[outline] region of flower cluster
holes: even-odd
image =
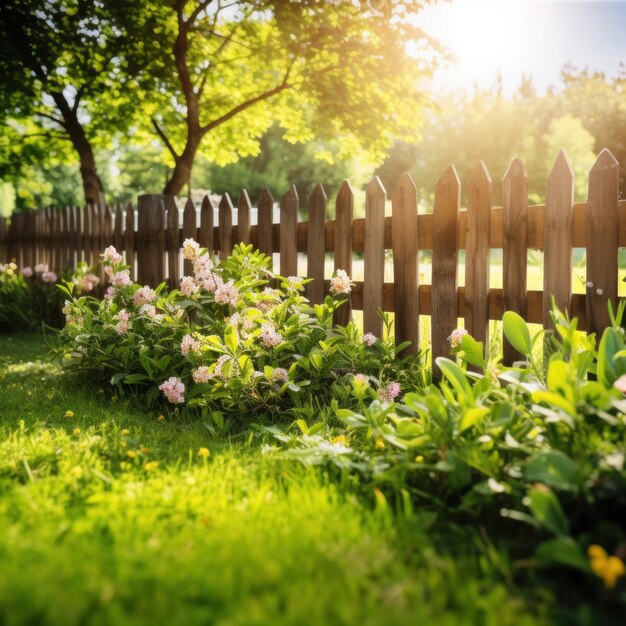
[[[330,293],[334,295],[347,294],[351,292],[351,288],[353,284],[345,270],[337,269],[330,281]]]
[[[171,377],[158,387],[164,394],[169,402],[173,404],[182,403],[184,402],[185,385],[178,377]]]
[[[461,344],[463,336],[467,335],[468,331],[465,329],[454,329],[448,338],[452,349],[458,348]]]

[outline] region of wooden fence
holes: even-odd
[[[500,319],[505,310],[514,310],[530,322],[550,327],[549,304],[553,295],[557,304],[580,318],[580,327],[594,333],[608,325],[607,301],[616,302],[618,290],[618,246],[626,246],[626,201],[618,199],[619,164],[605,148],[590,171],[588,202],[574,203],[574,176],[564,152],[559,153],[547,182],[545,204],[528,206],[526,169],[520,159],[514,159],[503,178],[503,207],[492,207],[492,181],[484,164],[479,162],[468,182],[465,210],[461,210],[461,185],[455,167],[449,166],[435,184],[434,213],[418,214],[417,190],[409,174],[404,174],[391,195],[391,215],[386,216],[387,192],[377,177],[366,188],[365,218],[353,219],[354,194],[348,181],[344,181],[336,197],[336,220],[325,220],[327,197],[321,185],[316,187],[303,208],[294,186],[280,199],[280,223],[273,223],[274,201],[269,191],[263,189],[257,201],[258,223],[251,225],[252,202],[244,190],[237,199],[237,224],[233,226],[233,205],[227,193],[219,201],[217,225],[210,199],[205,197],[199,210],[188,200],[180,225],[178,208],[172,196],[140,195],[137,211],[132,206],[68,208],[62,211],[44,210],[14,215],[11,222],[0,220],[0,259],[14,258],[23,266],[45,261],[55,268],[74,265],[83,260],[95,264],[103,248],[112,243],[133,267],[139,283],[154,285],[167,278],[171,286],[179,284],[181,241],[191,236],[224,259],[236,242],[252,243],[264,253],[280,253],[280,275],[297,275],[298,252],[307,255],[308,296],[313,303],[321,301],[329,285],[324,279],[325,253],[334,253],[334,266],[352,274],[353,253],[364,253],[364,280],[354,286],[348,306],[342,309],[339,322],[346,322],[352,309],[363,311],[363,330],[381,336],[382,324],[378,309],[395,312],[395,339],[418,345],[419,316],[431,316],[433,357],[449,354],[448,336],[462,316],[467,330],[478,340],[487,342],[489,319]],[[544,250],[543,291],[527,291],[527,249]],[[586,248],[586,294],[572,294],[572,248]],[[490,249],[503,249],[503,289],[489,288]],[[432,250],[432,284],[419,284],[418,251]],[[393,251],[394,282],[384,283],[385,250]],[[465,250],[465,287],[458,287],[458,250]],[[507,363],[517,356],[510,345],[503,346]],[[307,213],[308,221],[298,222],[299,211]],[[184,273],[191,272],[186,261]]]

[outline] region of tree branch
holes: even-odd
[[[274,88],[256,96],[236,106],[228,112],[205,125],[201,127],[202,136],[214,128],[226,122],[239,113],[259,102],[268,99],[277,94],[287,89],[291,88],[288,79],[291,69],[291,65],[285,75],[282,82]]]
[[[165,134],[159,126],[155,118],[151,118],[151,121],[156,132],[161,139],[176,162],[178,161],[180,157],[175,150],[173,146]]]
[[[29,139],[35,137],[46,137],[52,139],[57,139],[62,140],[71,141],[70,137],[64,134],[59,134],[48,132],[42,132],[40,133],[32,133],[20,135],[20,139]]]
[[[59,119],[52,115],[47,113],[37,111],[35,115],[48,119],[54,122],[63,128],[66,129],[66,125],[64,121],[64,120]]]

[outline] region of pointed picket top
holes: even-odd
[[[479,161],[474,168],[470,176],[469,181],[469,185],[479,185],[482,183],[492,184],[492,180],[486,165],[483,161]]]
[[[509,179],[520,178],[528,178],[527,170],[523,162],[519,157],[513,158],[502,179],[503,182]]]
[[[209,209],[212,211],[214,208],[211,200],[208,194],[203,197],[201,205],[201,210],[204,209]]]
[[[460,188],[461,183],[460,178],[456,169],[454,165],[450,164],[442,173],[437,180],[435,185],[436,189],[442,187],[450,185],[455,185]]]
[[[374,176],[373,178],[367,186],[366,189],[367,194],[373,196],[381,195],[386,196],[386,190],[382,182],[378,176]]]
[[[178,207],[174,198],[175,197],[165,197],[166,219],[166,223],[169,228],[176,230],[176,234],[178,234],[179,222],[179,216]]]
[[[619,163],[609,149],[604,148],[598,156],[596,161],[590,171],[591,172],[598,170],[610,169],[615,167],[619,167]]]
[[[408,172],[402,174],[395,187],[392,196],[392,200],[396,201],[407,194],[417,194],[417,188],[411,176]]]
[[[574,177],[574,173],[566,153],[564,149],[561,149],[558,154],[555,160],[547,180],[549,182],[554,178],[560,178],[573,181]]]
[[[232,211],[233,207],[233,205],[232,201],[228,192],[225,192],[222,197],[220,201],[219,206],[220,212],[226,210],[228,210]]]
[[[295,185],[291,185],[287,192],[282,196],[281,201],[281,206],[284,201],[295,202],[299,202],[299,197]]]
[[[274,200],[272,195],[270,191],[267,187],[261,189],[258,200],[258,205],[273,205]]]
[[[185,204],[184,210],[184,214],[193,211],[195,216],[195,207],[190,194],[189,194]]]
[[[338,203],[346,198],[353,198],[354,194],[349,181],[350,180],[344,179],[338,191],[337,196],[337,203]]]
[[[243,206],[247,206],[249,208],[253,207],[252,206],[251,201],[249,197],[249,195],[246,189],[242,189],[239,195],[237,205],[240,210]]]
[[[317,202],[327,202],[327,196],[322,184],[318,182],[315,186],[311,193],[309,197],[309,205],[313,204]]]

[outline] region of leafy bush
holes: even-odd
[[[117,251],[111,246],[101,255],[112,284],[103,301],[88,297],[74,297],[72,288],[65,288],[67,325],[63,333],[66,343],[62,360],[69,369],[88,371],[118,387],[119,391],[131,390],[143,392],[149,405],[166,398],[172,408],[182,405],[212,418],[215,428],[225,428],[224,414],[243,418],[248,425],[252,414],[290,411],[309,420],[328,410],[331,399],[351,401],[346,382],[357,373],[385,393],[396,393],[398,371],[419,372],[419,358],[397,360],[394,340],[361,335],[353,323],[344,328],[333,328],[333,315],[352,286],[349,277],[339,269],[331,282],[331,295],[322,304],[311,306],[302,293],[307,280],[297,277],[282,277],[271,274],[269,258],[249,246],[237,245],[231,257],[219,264],[192,240],[184,241],[184,256],[194,264],[194,275],[182,277],[180,288],[169,291],[164,283],[154,289],[134,284]]]
[[[43,324],[56,328],[61,328],[65,320],[62,312],[63,304],[63,297],[55,285],[60,277],[45,264],[38,264],[33,268],[26,266],[19,271],[14,261],[0,266],[0,331],[10,332],[31,330],[37,326]],[[66,270],[61,272],[61,276],[72,283],[81,291],[92,291],[100,280],[91,272],[85,263],[81,263],[75,271]]]
[[[528,542],[535,545],[535,555],[525,565],[566,566],[595,578],[614,598],[626,602],[625,585],[626,530],[622,521],[626,518],[626,344],[620,322],[624,308],[622,304],[611,328],[605,329],[596,352],[594,337],[577,332],[577,322],[554,308],[555,333],[531,335],[525,321],[513,312],[506,312],[502,323],[506,337],[527,359],[507,368],[497,358],[485,359],[483,346],[461,329],[451,335],[453,359],[440,358],[436,360],[443,382],[404,395],[391,402],[363,381],[353,380],[352,395],[359,405],[355,408],[336,408],[335,418],[312,426],[298,422],[285,432],[262,427],[282,443],[277,455],[311,464],[328,463],[353,472],[396,497],[403,508],[409,500],[459,521],[480,520],[481,525],[502,536],[514,537],[521,521],[533,529],[524,530],[520,557],[527,557]],[[536,358],[535,347],[540,340],[544,343],[544,359]]]

